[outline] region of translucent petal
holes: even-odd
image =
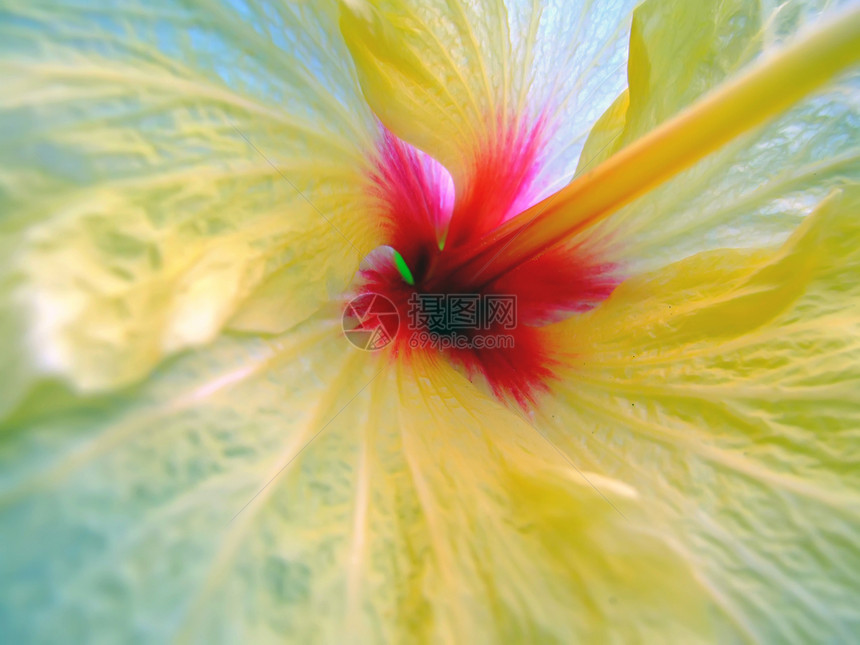
[[[623,284],[601,308],[559,326],[558,332],[572,356],[572,365],[540,413],[539,427],[584,467],[621,480],[638,490],[656,530],[675,535],[719,605],[726,629],[758,642],[850,642],[856,632],[860,586],[854,573],[860,564],[860,474],[855,466],[860,452],[860,285],[860,189],[833,194],[782,247],[772,251],[726,250],[703,253]]]
[[[705,249],[766,246],[784,239],[833,187],[860,177],[860,159],[857,146],[858,76],[856,71],[842,77],[770,123],[735,142],[614,215],[588,234],[588,241],[633,272],[652,269]],[[736,72],[837,9],[832,2],[785,2],[777,6],[736,0],[721,3],[645,2],[634,14],[628,72],[630,93],[620,97],[598,122],[580,158],[580,174],[664,122]]]
[[[16,642],[170,641],[208,642],[567,642],[698,641],[709,635],[708,599],[669,535],[654,531],[635,490],[608,477],[580,472],[523,420],[445,365],[417,363],[408,368],[349,346],[341,335],[336,319],[314,318],[271,342],[226,337],[159,370],[147,383],[110,397],[75,397],[61,388],[45,388],[0,429],[0,528],[5,546],[0,552],[0,613],[6,637]]]
[[[4,259],[2,273],[7,325],[28,328],[26,342],[4,350],[22,364],[67,378],[78,387],[90,390],[130,382],[146,373],[166,354],[211,340],[244,302],[242,313],[233,323],[245,329],[282,330],[303,319],[346,284],[361,257],[378,242],[370,220],[357,208],[367,153],[373,147],[376,126],[360,95],[337,26],[335,9],[325,3],[309,6],[262,2],[154,2],[79,3],[3,1],[2,6],[0,129],[5,141],[0,153],[0,233]]]
[[[630,11],[635,3],[628,1],[533,2],[522,0],[475,2],[467,0],[420,2],[347,0],[340,26],[354,58],[365,95],[374,111],[391,131],[440,160],[451,172],[461,189],[475,173],[473,155],[508,126],[526,123],[529,127],[542,116],[548,133],[537,184],[544,193],[562,186],[570,177],[590,126],[622,88]]]

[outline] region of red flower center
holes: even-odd
[[[370,184],[387,242],[401,257],[387,255],[362,272],[361,292],[382,294],[398,307],[401,323],[393,343],[393,353],[401,360],[408,360],[417,352],[430,352],[442,355],[464,369],[470,378],[481,375],[499,398],[510,396],[524,406],[534,402],[535,395],[546,387],[560,358],[545,325],[589,308],[608,297],[618,282],[611,266],[569,244],[552,247],[523,263],[500,273],[490,259],[476,267],[473,252],[481,240],[499,226],[537,201],[541,196],[540,173],[547,127],[541,118],[532,126],[499,126],[502,135],[475,147],[467,175],[456,188],[448,172],[435,160],[384,130]]]

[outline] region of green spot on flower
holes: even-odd
[[[414,278],[409,268],[401,254],[395,250],[394,253],[394,260],[397,268],[404,281],[409,285],[414,286],[415,282]]]

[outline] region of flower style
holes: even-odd
[[[0,229],[4,259],[0,266],[0,624],[9,642],[849,642],[860,624],[860,472],[855,466],[860,445],[860,245],[857,106],[860,11],[823,2],[649,0],[634,10],[634,2],[465,0],[301,2],[226,0],[87,2],[0,0]],[[381,351],[363,352],[347,343],[340,322],[350,296],[385,294],[405,319],[408,302],[419,294],[517,295],[512,348],[411,348],[404,325]]]

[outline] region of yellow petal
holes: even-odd
[[[15,337],[11,351],[41,372],[63,377],[86,391],[126,384],[147,373],[165,355],[212,340],[231,318],[242,329],[282,330],[305,318],[349,281],[361,257],[379,241],[370,221],[354,206],[361,196],[362,176],[376,128],[355,84],[331,5],[312,14],[284,5],[251,16],[220,2],[196,9],[126,2],[121,9],[14,2],[5,5],[4,33],[17,44],[0,58],[3,87],[0,99],[5,140],[0,157],[0,202],[3,212],[5,302],[14,304],[6,316],[29,329],[25,341]],[[266,290],[277,284],[277,302]],[[233,315],[251,297],[240,318]]]
[[[247,642],[632,642],[666,638],[681,643],[708,639],[708,597],[668,534],[655,532],[637,491],[611,477],[583,472],[542,438],[535,428],[444,364],[417,362],[408,367],[352,348],[341,335],[336,318],[313,319],[271,342],[225,337],[209,348],[190,352],[120,397],[83,399],[55,388],[50,411],[39,401],[2,426],[0,525],[5,540],[0,559],[5,631],[17,640]]]
[[[549,140],[544,146],[539,184],[545,191],[559,186],[570,176],[591,124],[623,87],[623,64],[632,2],[586,3],[573,12],[565,4],[537,3],[519,5],[495,0],[477,6],[461,0],[436,0],[421,3],[344,0],[340,27],[353,57],[367,101],[384,124],[398,136],[429,153],[450,171],[462,191],[475,169],[475,156],[514,125],[531,128],[540,116],[546,121]]]
[[[617,143],[625,127],[627,112],[629,105],[629,90],[624,90],[607,110],[593,126],[581,154],[577,168],[576,176],[599,165],[620,148]]]
[[[654,273],[629,280],[599,309],[557,327],[573,363],[542,412],[540,426],[584,468],[611,474],[637,489],[656,530],[675,535],[720,607],[725,628],[759,641],[851,641],[859,588],[853,572],[860,564],[856,543],[860,537],[860,478],[854,464],[860,451],[856,428],[860,420],[860,228],[857,220],[860,192],[855,186],[828,199],[781,248],[769,251],[725,250],[699,254]]]
[[[622,210],[590,232],[588,243],[610,254],[632,272],[653,269],[701,250],[741,246],[753,248],[785,239],[834,186],[859,177],[854,98],[858,73],[855,67],[772,122],[729,145]],[[768,10],[744,0],[716,3],[646,2],[634,13],[628,70],[630,106],[623,111],[618,103],[605,113],[582,156],[577,174],[593,167],[643,136],[757,61],[768,59],[781,47],[844,11],[835,7],[828,12],[815,3],[793,2]]]

